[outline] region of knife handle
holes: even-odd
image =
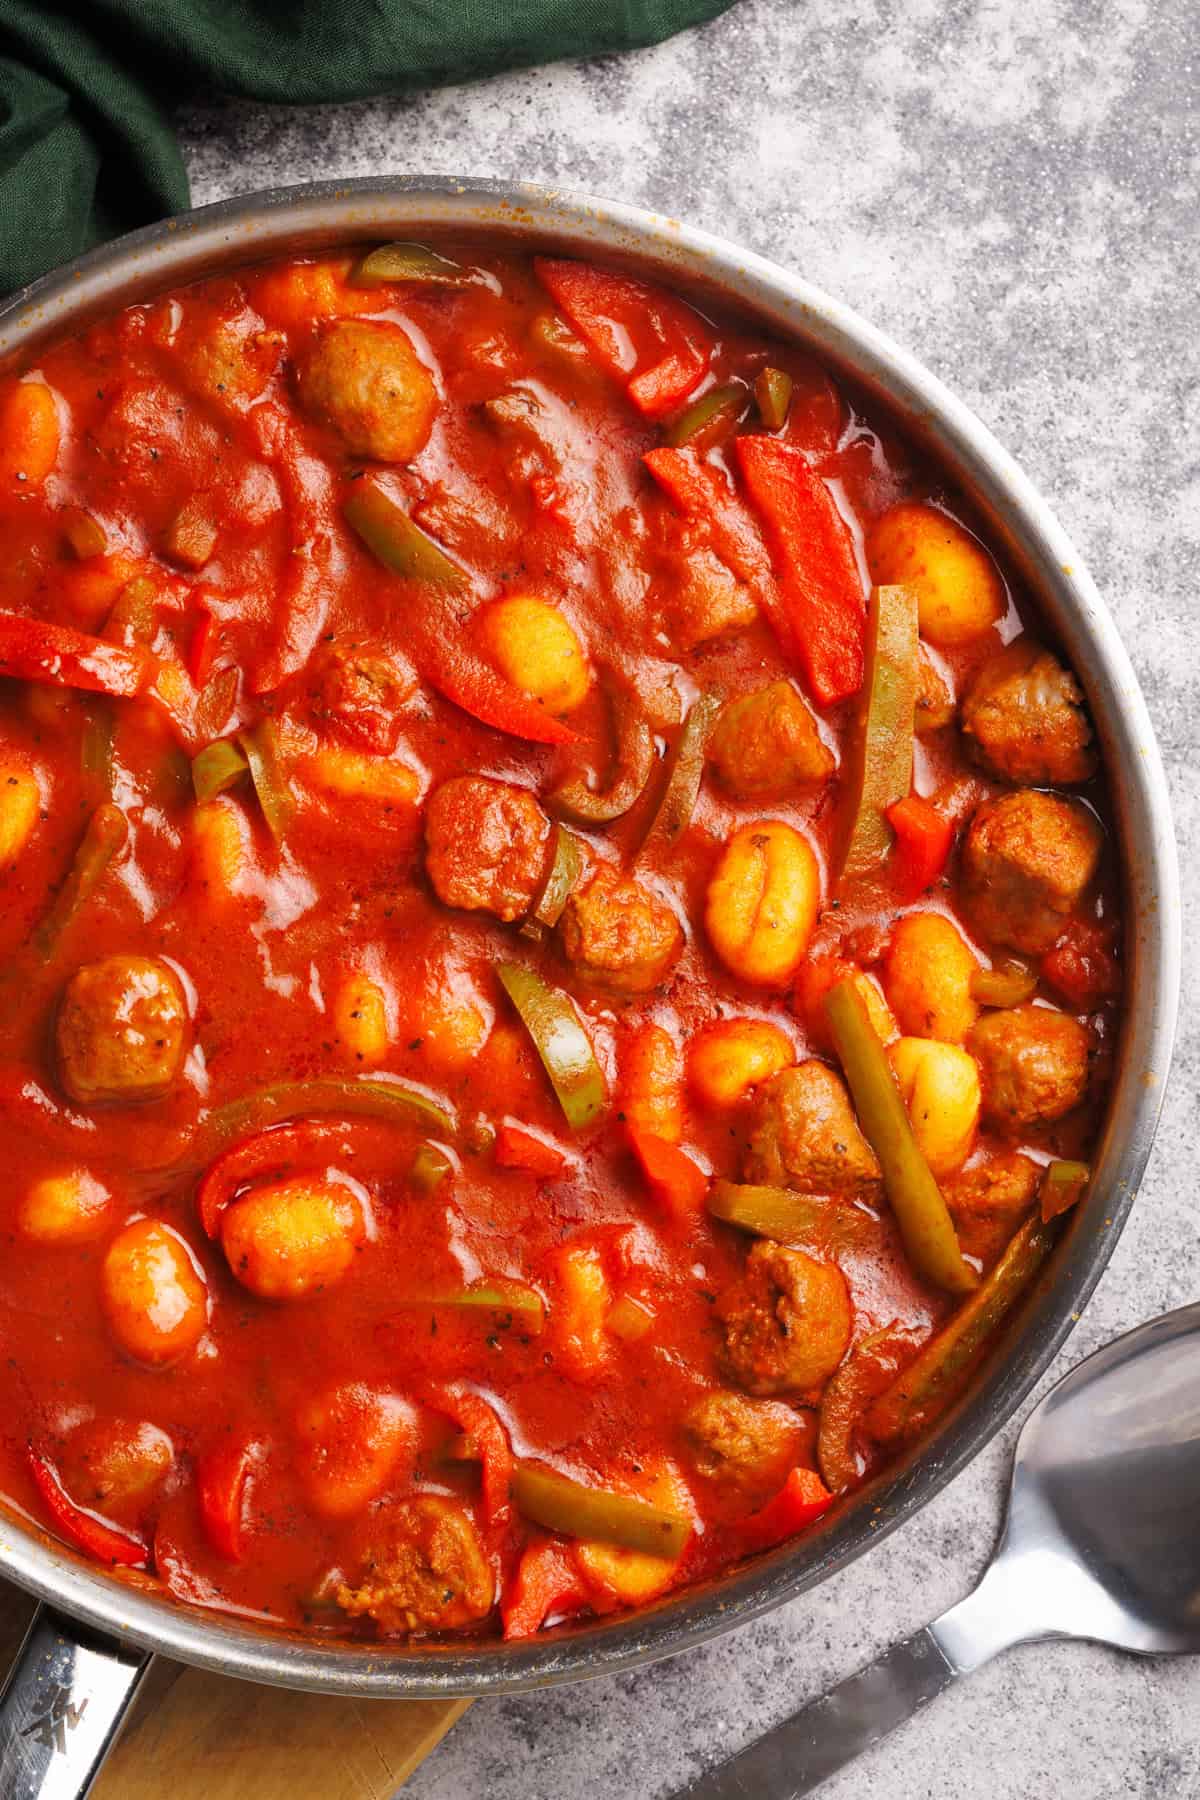
[[[680,1791],[677,1800],[791,1800],[812,1793],[821,1783],[940,1694],[958,1675],[927,1626],[884,1652],[875,1662],[856,1672],[734,1756]]]

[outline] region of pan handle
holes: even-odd
[[[151,1660],[148,1652],[77,1624],[45,1604],[38,1608],[0,1698],[0,1794],[7,1800],[82,1800],[89,1792]]]

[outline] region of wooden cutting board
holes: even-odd
[[[198,1671],[159,1657],[145,1678],[124,1732],[91,1792],[94,1800],[247,1800],[389,1800],[471,1702],[464,1700],[363,1701],[270,1688]],[[15,1656],[36,1604],[24,1592],[0,1581],[0,1680]]]

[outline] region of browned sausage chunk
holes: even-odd
[[[299,394],[308,413],[335,428],[352,454],[386,463],[406,462],[415,457],[427,441],[437,406],[437,395],[432,376],[419,359],[410,339],[398,325],[380,321],[341,319],[325,325],[299,370]]]
[[[672,910],[639,882],[621,874],[610,865],[600,864],[569,900],[560,924],[562,951],[581,979],[616,993],[632,994],[646,992],[662,981],[682,949],[683,933]]]
[[[979,1065],[984,1119],[1011,1132],[1061,1118],[1082,1100],[1087,1089],[1091,1040],[1085,1027],[1072,1016],[1030,1003],[1012,1009],[989,1012],[979,1021],[968,1038],[968,1047]]]
[[[751,1395],[768,1396],[789,1392],[806,1393],[823,1385],[842,1360],[852,1332],[852,1308],[845,1278],[836,1266],[819,1262],[803,1252],[761,1239],[748,1253],[744,1279],[728,1293],[718,1309],[725,1333],[724,1362],[731,1377]]]
[[[343,1584],[337,1590],[338,1605],[353,1617],[370,1616],[384,1633],[455,1630],[487,1615],[493,1603],[495,1583],[472,1519],[460,1502],[427,1494],[381,1512],[372,1521],[372,1535],[355,1585]]]
[[[676,566],[678,583],[672,596],[671,615],[675,639],[680,649],[689,650],[706,641],[750,626],[758,619],[759,609],[749,589],[707,547],[696,547],[682,555]]]
[[[999,1152],[964,1170],[943,1184],[944,1195],[956,1227],[961,1250],[989,1266],[995,1261],[1036,1199],[1042,1171],[1029,1157],[1017,1152]]]
[[[525,915],[536,897],[544,877],[551,825],[532,794],[518,786],[485,777],[463,776],[443,783],[429,799],[425,822],[426,866],[432,887],[446,906],[491,912],[506,922]]]
[[[165,1096],[178,1073],[187,1050],[188,1016],[180,981],[171,968],[160,960],[139,956],[115,954],[81,967],[67,985],[57,1015],[56,1042],[60,1078],[67,1093],[78,1102],[153,1100]]]
[[[790,681],[782,680],[725,705],[717,721],[709,745],[709,756],[719,779],[728,790],[740,798],[783,799],[802,785],[826,781],[835,769],[835,758],[821,738],[814,718]]]
[[[751,1132],[743,1168],[748,1182],[794,1188],[806,1192],[878,1197],[882,1176],[877,1158],[859,1128],[848,1093],[837,1074],[820,1061],[808,1060],[773,1077],[755,1094]]]
[[[976,812],[966,836],[963,854],[964,898],[969,919],[986,940],[1037,955],[1049,949],[1060,935],[1069,916],[1096,873],[1103,833],[1091,813],[1078,803],[1035,790],[1024,789],[984,803]]]
[[[1030,638],[1021,637],[983,664],[963,700],[961,726],[984,766],[1004,779],[1023,784],[1069,784],[1087,780],[1095,771],[1095,757],[1090,749],[1091,731],[1075,678],[1050,652]]]
[[[683,1428],[694,1465],[699,1475],[736,1491],[780,1488],[796,1461],[804,1433],[796,1413],[782,1402],[749,1400],[735,1391],[723,1390],[706,1394],[687,1412]]]

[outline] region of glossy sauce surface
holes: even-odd
[[[350,256],[250,270],[135,307],[42,354],[23,382],[50,389],[58,441],[43,473],[7,389],[0,499],[0,608],[139,647],[153,677],[127,698],[64,686],[54,668],[0,684],[0,779],[36,781],[36,816],[23,833],[2,817],[0,1100],[7,1157],[0,1298],[4,1407],[0,1484],[13,1503],[79,1543],[30,1468],[50,1469],[71,1504],[144,1546],[144,1574],[183,1598],[337,1632],[536,1631],[540,1606],[517,1603],[542,1556],[549,1621],[638,1603],[788,1535],[760,1519],[793,1468],[816,1471],[819,1383],[745,1392],[725,1324],[753,1238],[655,1187],[630,1144],[646,1026],[659,1027],[681,1151],[701,1175],[744,1184],[766,1078],[719,1105],[693,1066],[700,1034],[723,1019],[769,1023],[789,1062],[838,1064],[812,971],[834,954],[867,974],[896,1009],[888,950],[903,914],[943,915],[983,970],[1009,959],[964,898],[962,843],[981,805],[1056,782],[1006,779],[961,731],[952,710],[1003,646],[1040,630],[1035,605],[988,559],[1001,605],[965,641],[930,644],[948,721],[915,737],[912,788],[954,826],[949,861],[915,894],[892,856],[860,884],[837,882],[858,695],[820,706],[741,570],[738,621],[707,630],[730,579],[719,541],[646,468],[696,395],[743,383],[742,414],[683,448],[736,491],[759,557],[785,582],[786,547],[762,520],[732,447],[737,430],[794,446],[835,501],[866,608],[877,523],[910,501],[961,522],[981,558],[968,507],[903,440],[800,352],[711,318],[697,324],[704,368],[676,404],[646,412],[625,388],[674,345],[679,325],[650,292],[646,342],[618,319],[618,372],[572,326],[532,261],[450,243],[463,285],[349,283]],[[601,790],[611,781],[622,697],[650,732],[654,765],[638,799],[611,822],[571,820],[585,868],[618,870],[678,923],[679,953],[635,989],[582,971],[564,926],[522,936],[521,917],[446,904],[431,876],[430,797],[456,777],[485,777],[535,796],[547,825],[517,882],[541,890],[564,816],[550,796],[575,772]],[[1038,1005],[1085,1022],[1087,1083],[1057,1117],[1002,1121],[993,1108],[970,1134],[968,1172],[1022,1150],[1037,1164],[1087,1158],[1119,1022],[1118,872],[1108,843],[1060,923],[1091,971],[1065,992],[1044,970],[1054,946],[1018,951]],[[648,835],[685,719],[702,694],[724,707],[784,680],[800,695],[834,771],[764,798],[734,791],[710,763],[676,842]],[[85,1094],[64,1065],[65,991],[78,970],[109,957],[151,959],[180,1009],[181,1053],[161,1095]],[[709,886],[728,839],[765,819],[793,827],[817,859],[820,914],[783,979],[749,981],[714,948]],[[562,713],[573,742],[533,743],[455,705],[497,661],[484,610],[512,595],[534,596],[567,621],[583,657],[583,698]],[[845,1276],[853,1346],[885,1333],[900,1371],[959,1302],[919,1273],[879,1185],[833,1194],[857,1228],[805,1252]],[[424,439],[402,460],[366,455],[306,366],[331,325],[350,318],[401,329],[434,394]],[[224,1199],[221,1219],[273,1186],[307,1179],[334,1223],[334,1260],[290,1288],[260,1237],[242,1254],[200,1220],[198,1182],[231,1143],[302,1126]],[[560,1531],[487,1488],[511,1458],[601,1491],[642,1497],[688,1525],[680,1554],[659,1557]],[[529,968],[573,1005],[605,1082],[599,1117],[573,1130],[497,968]],[[396,503],[461,573],[451,582],[395,574],[346,520],[347,500],[366,483]],[[697,1449],[694,1409],[716,1393],[752,1399],[774,1448],[748,1474]],[[200,806],[189,759],[266,721],[281,811],[273,831],[257,767]],[[41,928],[98,807],[122,813],[128,837],[50,945]],[[451,1121],[367,1117],[334,1092],[298,1109],[270,1091],[323,1078],[414,1087]],[[1034,1196],[1001,1222],[952,1198],[963,1160],[943,1180],[973,1278],[992,1267]],[[142,1300],[114,1270],[113,1243],[141,1219],[163,1228]],[[500,1165],[496,1132],[523,1130],[563,1160],[557,1173]],[[792,378],[786,424],[769,434],[751,392],[767,367]],[[366,658],[392,671],[383,702],[346,694],[345,667]],[[1069,802],[1108,834],[1104,781],[1089,773]],[[411,1510],[433,1497],[459,1537],[440,1552]],[[443,1555],[455,1599],[441,1608],[416,1588]],[[433,1143],[449,1171],[431,1185],[413,1179],[413,1157]],[[893,1453],[855,1421],[859,1475]],[[47,1224],[52,1179],[76,1180],[62,1230]],[[352,1603],[407,1542],[383,1595]],[[622,1298],[644,1315],[629,1334],[607,1324]],[[126,977],[112,1030],[132,1029]],[[500,1284],[495,1304],[461,1300]],[[221,1109],[267,1093],[241,1117]]]

